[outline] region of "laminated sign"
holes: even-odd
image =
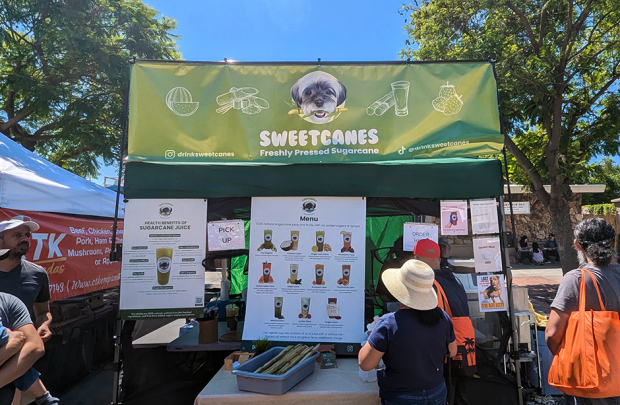
[[[132,67],[129,109],[129,160],[176,163],[229,163],[233,162],[300,163],[378,162],[430,157],[474,156],[497,153],[503,147],[503,137],[500,132],[496,85],[491,64],[487,62],[363,65],[336,65],[236,64],[139,61]]]
[[[243,333],[243,340],[255,340],[265,336],[272,341],[288,341],[338,343],[356,342],[363,328],[364,315],[366,202],[364,198],[342,197],[284,197],[280,198],[253,198],[250,234],[248,284],[248,303]]]

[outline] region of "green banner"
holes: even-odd
[[[132,68],[129,110],[129,160],[174,163],[212,164],[250,162],[268,164],[368,162],[434,157],[476,156],[496,153],[502,148],[495,80],[491,63],[484,62],[385,64],[340,64],[319,66],[307,64],[237,64],[139,61]]]

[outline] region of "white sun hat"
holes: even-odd
[[[22,215],[17,216],[12,218],[12,219],[0,222],[0,233],[24,225],[28,226],[31,232],[34,232],[40,229],[40,226],[29,217]]]
[[[433,288],[433,284],[435,279],[435,274],[431,267],[422,261],[412,259],[407,261],[401,268],[391,269],[385,270],[381,278],[389,292],[402,304],[410,308],[421,310],[431,310],[438,306],[438,300],[437,295]]]

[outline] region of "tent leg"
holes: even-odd
[[[518,344],[518,334],[515,314],[513,294],[512,275],[511,269],[507,262],[507,249],[504,245],[504,237],[500,237],[500,241],[502,257],[502,265],[505,276],[507,289],[508,307],[512,331],[512,338],[513,348],[510,352],[510,355],[515,365],[515,374],[517,386],[519,405],[523,405],[523,391],[520,366],[521,366],[519,349]],[[500,213],[501,223],[501,229],[504,236],[506,230],[505,223],[504,198],[503,196],[499,198],[500,205],[498,209]]]
[[[114,338],[114,342],[115,348],[114,352],[113,373],[113,392],[112,405],[116,405],[120,404],[119,400],[120,386],[120,377],[121,365],[120,361],[121,347],[122,319],[118,316],[116,326],[116,332]]]

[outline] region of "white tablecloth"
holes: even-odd
[[[321,405],[376,405],[380,404],[377,382],[365,383],[358,377],[358,364],[356,358],[338,358],[338,368],[332,369],[321,369],[317,363],[313,373],[285,394],[280,396],[259,394],[239,391],[237,387],[236,377],[222,368],[199,394],[195,401],[195,405],[229,405],[266,404],[270,405],[283,404],[308,405],[314,404]]]

